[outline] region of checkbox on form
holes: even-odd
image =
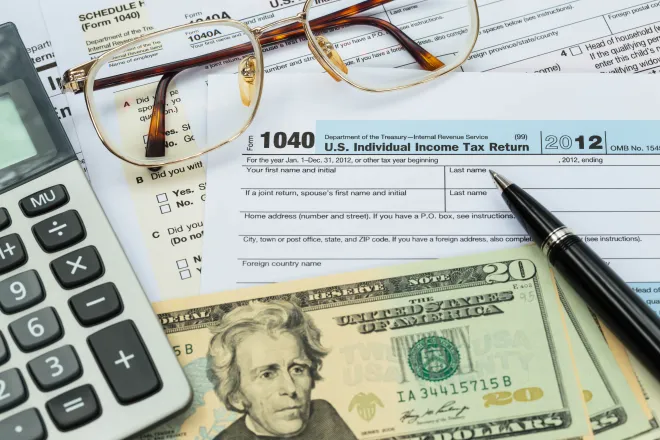
[[[570,48],[570,51],[573,56],[577,56],[582,54],[583,53],[581,47],[577,46],[574,46]]]

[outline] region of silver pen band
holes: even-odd
[[[571,230],[565,226],[563,226],[556,229],[549,234],[542,244],[541,248],[543,253],[548,256],[552,248],[567,238],[575,235],[572,230]]]

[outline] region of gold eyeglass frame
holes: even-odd
[[[241,21],[230,19],[217,19],[180,25],[153,32],[137,38],[106,52],[94,60],[89,61],[67,70],[62,76],[61,87],[62,92],[83,93],[87,109],[96,132],[104,146],[114,155],[124,161],[140,167],[158,168],[193,159],[219,148],[235,140],[244,133],[254,120],[261,100],[264,76],[263,47],[259,39],[266,31],[290,24],[298,23],[302,26],[313,56],[329,75],[337,81],[343,81],[362,91],[378,93],[400,90],[426,83],[455,70],[467,61],[477,42],[480,24],[477,0],[466,0],[466,6],[469,10],[471,25],[469,31],[470,43],[464,56],[456,62],[433,71],[420,80],[405,85],[383,88],[375,88],[364,86],[349,78],[347,73],[339,66],[327,59],[320,41],[315,34],[307,17],[315,0],[306,0],[302,11],[296,15],[278,20],[260,27],[251,28]],[[116,151],[107,140],[102,126],[97,120],[94,99],[94,85],[98,71],[115,55],[145,40],[149,40],[167,34],[190,28],[215,25],[224,25],[239,29],[247,35],[254,49],[254,57],[256,62],[255,89],[256,93],[250,104],[252,108],[250,115],[241,129],[224,141],[189,156],[160,162],[138,162]]]

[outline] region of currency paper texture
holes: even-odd
[[[556,274],[560,297],[566,313],[568,332],[581,386],[583,390],[583,396],[587,404],[592,429],[598,440],[615,440],[626,439],[649,432],[655,427],[650,421],[629,386],[623,373],[620,368],[614,355],[610,350],[594,315],[577,294],[562,277]]]
[[[599,321],[599,324],[609,347],[618,364],[625,375],[629,388],[633,390],[638,400],[646,405],[645,411],[652,428],[651,430],[638,436],[632,437],[636,440],[658,440],[660,437],[660,430],[657,417],[660,412],[660,384],[644,366],[633,356],[628,353],[625,347],[603,323]]]
[[[431,439],[436,440],[514,438],[555,439],[587,436],[591,433],[583,396],[575,372],[556,288],[544,257],[536,248],[528,247],[460,258],[434,261],[258,287],[154,304],[155,308],[195,392],[194,403],[186,413],[154,431],[143,435],[142,439],[173,438],[231,440],[249,440],[264,437],[324,440],[373,439]]]
[[[634,357],[630,355],[630,361],[641,386],[651,415],[651,425],[655,428],[644,435],[635,438],[635,440],[657,440],[660,436],[660,428],[658,427],[657,416],[660,412],[660,384],[646,368]]]

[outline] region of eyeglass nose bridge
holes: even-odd
[[[270,29],[276,28],[294,23],[304,23],[307,17],[306,11],[302,11],[294,16],[281,19],[260,27],[252,28],[251,31],[258,41],[259,37]],[[341,77],[337,75],[329,65],[328,61],[326,59],[319,51],[316,46],[308,38],[308,46],[314,57],[325,70],[334,80],[338,82],[342,81]],[[342,70],[346,68],[342,60],[341,63],[343,65]]]

